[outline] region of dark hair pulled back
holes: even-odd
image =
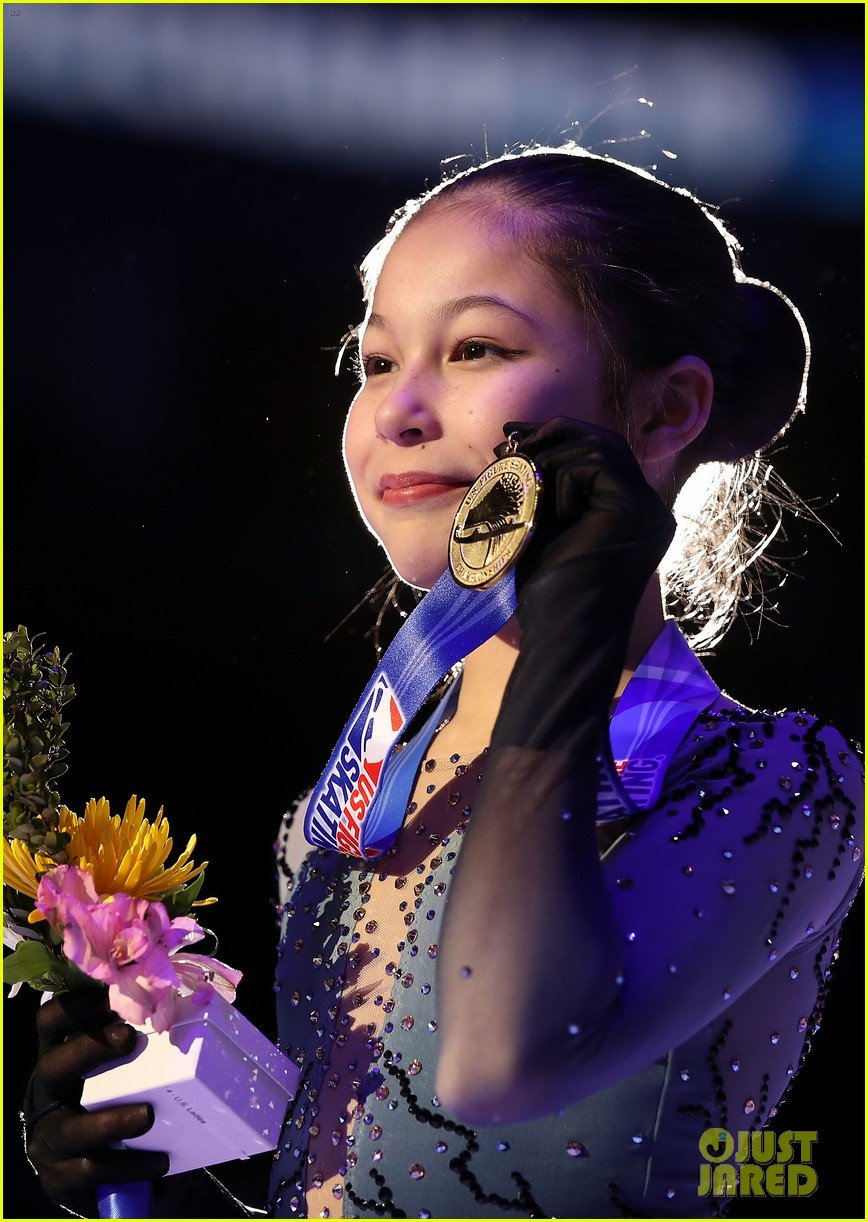
[[[758,454],[781,435],[798,411],[804,411],[809,357],[808,332],[795,306],[773,285],[747,277],[740,266],[741,246],[713,209],[684,188],[673,188],[643,170],[570,144],[561,148],[527,148],[457,172],[395,212],[386,234],[361,266],[367,301],[371,299],[383,260],[404,228],[424,212],[456,207],[513,236],[525,253],[546,269],[591,325],[607,366],[606,400],[613,425],[633,441],[627,406],[628,389],[635,376],[662,368],[687,353],[704,359],[714,376],[714,400],[706,428],[681,454],[671,491],[680,530],[660,571],[664,594],[683,624],[700,625],[691,637],[694,647],[707,650],[725,633],[738,607],[758,583],[747,574],[780,524],[779,510],[790,490],[778,480],[773,494],[772,468]],[[768,510],[778,513],[773,528],[767,525]]]

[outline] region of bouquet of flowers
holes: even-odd
[[[216,900],[199,898],[207,863],[193,863],[194,835],[171,865],[172,841],[162,807],[152,821],[145,817],[145,801],[131,796],[122,815],[112,814],[106,797],[89,800],[81,817],[62,804],[55,785],[66,769],[64,706],[75,696],[58,649],[48,651],[22,627],[4,636],[5,757],[3,886],[4,944],[12,950],[4,959],[4,981],[16,992],[24,982],[49,994],[98,982],[107,988],[111,1009],[140,1032],[134,1052],[85,1081],[81,1102],[86,1109],[124,1102],[150,1102],[156,1118],[150,1131],[125,1143],[170,1154],[170,1175],[275,1148],[286,1107],[296,1089],[299,1069],[232,1006],[241,974],[213,957],[188,951],[207,934],[189,913]],[[143,1216],[142,1197],[108,1185],[101,1196],[101,1217]]]
[[[68,990],[96,980],[107,985],[111,1007],[124,1021],[162,1032],[204,1005],[218,992],[231,1003],[242,974],[210,956],[190,953],[187,948],[207,935],[189,914],[192,908],[216,903],[216,898],[198,899],[207,862],[196,866],[191,858],[197,838],[193,835],[173,865],[167,864],[173,845],[162,807],[153,822],[145,818],[145,802],[131,796],[122,815],[112,815],[106,797],[88,800],[82,817],[62,805],[53,784],[66,771],[62,709],[75,696],[58,649],[47,651],[22,628],[4,635],[5,760],[3,893],[4,944],[14,949],[4,960],[4,981],[16,990],[25,982],[45,992]]]

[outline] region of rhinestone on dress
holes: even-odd
[[[566,1151],[569,1156],[574,1157],[580,1157],[587,1156],[587,1150],[581,1142],[577,1141],[569,1141],[566,1145]]]
[[[409,1169],[409,1177],[413,1180],[418,1180],[424,1178],[425,1174],[425,1170],[423,1166],[417,1163],[412,1165]]]

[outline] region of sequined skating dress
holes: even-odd
[[[430,742],[401,835],[390,854],[372,864],[306,846],[290,811],[277,847],[285,894],[276,981],[280,1046],[302,1066],[301,1085],[284,1127],[271,1181],[270,1213],[290,1217],[540,1217],[707,1216],[722,1212],[723,1202],[698,1195],[698,1136],[713,1124],[733,1131],[760,1128],[773,1116],[809,1050],[826,994],[840,928],[862,880],[862,771],[853,746],[809,714],[752,712],[719,693],[683,740],[669,767],[661,798],[650,811],[599,831],[601,867],[627,949],[618,1002],[624,1053],[642,1055],[654,1011],[671,1037],[648,1051],[640,1067],[556,1114],[525,1123],[473,1128],[447,1113],[434,1092],[438,1042],[437,954],[442,914],[486,756],[438,758],[436,736]],[[556,929],[566,965],[582,962],[568,929]]]

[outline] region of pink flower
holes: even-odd
[[[208,1004],[217,992],[230,1003],[234,1001],[237,986],[242,977],[242,973],[211,957],[195,954],[177,954],[172,956],[172,963],[178,974],[180,989],[169,998],[165,999],[160,1008],[160,1018],[165,1024],[163,1030],[170,1028],[176,1023],[195,1016],[195,1011]]]
[[[36,904],[56,933],[62,934],[64,955],[84,973],[108,986],[110,1005],[123,1020],[142,1026],[148,1019],[157,1032],[168,1030],[174,1022],[190,1016],[213,997],[216,991],[231,1002],[242,974],[210,957],[184,953],[184,948],[204,937],[204,930],[188,916],[170,920],[164,904],[117,893],[100,901],[89,871],[75,867],[58,866],[39,881]]]
[[[60,865],[43,875],[39,882],[35,907],[46,917],[53,931],[60,934],[70,918],[70,910],[73,905],[78,904],[90,905],[99,901],[90,871],[78,867]]]

